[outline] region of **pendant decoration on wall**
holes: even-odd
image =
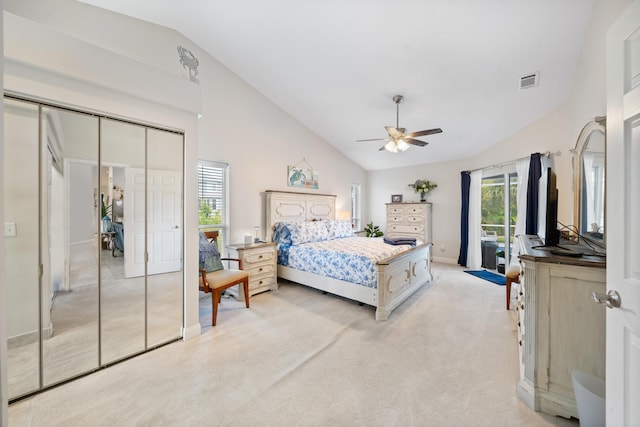
[[[289,187],[293,187],[311,189],[319,189],[319,174],[304,158],[299,162],[292,166],[288,166],[288,173],[287,184]]]
[[[177,49],[179,56],[181,65],[185,68],[189,70],[189,74],[188,79],[196,83],[199,83],[199,80],[194,76],[198,76],[198,68],[199,62],[196,56],[188,49],[178,45]]]

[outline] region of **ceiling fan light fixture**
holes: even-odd
[[[392,153],[397,153],[398,151],[398,146],[396,142],[394,141],[388,141],[384,146],[384,148],[388,151]]]
[[[402,151],[406,151],[410,146],[407,142],[401,139],[397,141],[397,144],[398,150]]]
[[[405,151],[410,147],[410,144],[401,139],[399,140],[392,140],[388,142],[384,145],[384,148],[388,151],[392,153],[404,152]]]

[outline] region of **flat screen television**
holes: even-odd
[[[555,172],[549,167],[547,170],[547,185],[546,196],[547,194],[545,221],[545,227],[543,239],[545,247],[553,247],[558,245],[560,240],[560,233],[557,228],[558,210],[558,192]]]

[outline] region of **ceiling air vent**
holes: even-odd
[[[520,82],[519,87],[522,91],[522,89],[526,89],[534,87],[537,87],[539,82],[539,74],[537,71],[536,73],[525,75],[520,77]]]

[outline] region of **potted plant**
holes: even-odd
[[[412,184],[408,185],[413,188],[416,193],[420,193],[420,201],[422,202],[426,201],[426,194],[437,187],[437,184],[428,180],[422,179],[418,179]]]
[[[112,223],[110,215],[111,213],[112,205],[106,205],[104,201],[104,194],[101,199],[101,213],[102,225],[101,223],[102,232],[110,232],[112,227],[111,226]]]
[[[384,235],[384,234],[380,229],[380,227],[376,225],[374,226],[372,222],[368,223],[364,229],[366,233],[366,237],[380,237]]]

